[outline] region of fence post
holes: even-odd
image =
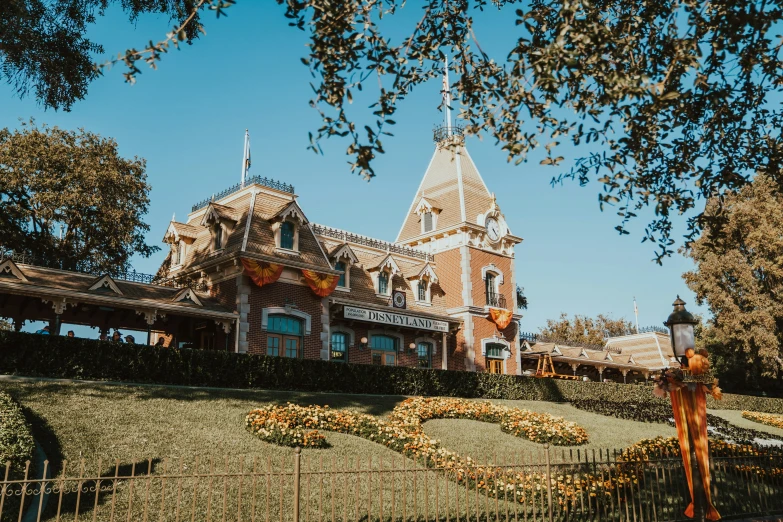
[[[293,516],[294,522],[299,522],[300,518],[299,516],[300,508],[300,470],[301,448],[297,446],[294,450],[294,483]]]
[[[544,447],[546,458],[546,483],[548,506],[548,518],[549,522],[554,522],[553,513],[552,485],[551,482],[551,463],[550,458],[549,443],[545,443]]]

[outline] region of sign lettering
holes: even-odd
[[[365,309],[348,306],[344,306],[344,318],[386,324],[388,324],[419,329],[443,332],[448,332],[448,322],[388,312]]]

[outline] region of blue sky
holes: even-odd
[[[308,133],[319,126],[318,114],[309,107],[311,74],[300,60],[306,53],[304,33],[288,27],[281,9],[272,2],[240,2],[228,10],[229,17],[216,20],[210,12],[205,15],[207,35],[192,45],[166,55],[156,72],[144,67],[135,86],[124,83],[122,66],[109,71],[90,86],[88,96],[69,112],[43,111],[32,97],[19,100],[8,86],[0,84],[0,127],[17,128],[21,117],[66,128],[83,128],[117,139],[121,154],[146,158],[148,179],[152,186],[148,242],[159,246],[173,212],[183,221],[192,204],[239,181],[245,127],[251,131],[252,172],[294,184],[309,220],[387,240],[394,240],[433,152],[432,127],[443,120],[438,109],[440,84],[434,81],[409,95],[399,108],[395,136],[384,139],[385,154],[375,162],[376,178],[368,183],[350,172],[345,153],[347,142],[335,139],[323,143],[323,157],[307,151]],[[693,264],[678,255],[657,266],[653,261],[653,245],[641,242],[642,221],[631,227],[632,236],[619,236],[613,227],[619,223],[613,210],[599,212],[596,183],[580,188],[576,182],[552,188],[549,180],[570,165],[555,168],[539,165],[539,153],[517,167],[506,162],[505,154],[489,139],[473,138],[467,141],[467,147],[514,233],[525,239],[516,252],[516,274],[531,303],[521,322],[523,331],[533,331],[561,313],[594,315],[601,313],[633,320],[633,297],[638,300],[640,325],[660,325],[670,312],[675,295],[681,295],[691,311],[703,313],[680,277]],[[166,17],[147,16],[132,27],[122,13],[113,9],[92,28],[91,38],[104,45],[108,56],[162,37],[171,27]],[[488,10],[478,18],[476,33],[483,48],[496,58],[503,59],[516,31],[511,13]],[[411,2],[402,15],[383,20],[389,30],[403,35],[414,26],[420,11]],[[165,255],[162,251],[149,259],[134,259],[135,269],[153,274]],[[369,113],[362,98],[354,101],[357,119]],[[577,152],[564,145],[559,154],[571,160]]]

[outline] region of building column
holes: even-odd
[[[472,286],[470,262],[471,258],[471,252],[467,245],[460,246],[461,262],[462,298],[464,306],[472,306]],[[475,360],[475,353],[473,333],[473,323],[471,313],[464,313],[464,328],[463,335],[465,340],[466,348],[464,366],[466,371],[476,371]]]
[[[623,376],[623,380],[624,384],[627,384],[627,378],[628,370],[621,370],[621,372]]]
[[[67,303],[65,298],[60,298],[52,301],[52,307],[55,313],[54,320],[50,322],[50,329],[51,335],[60,335],[61,325],[61,316],[64,312],[66,308]]]
[[[448,370],[448,333],[444,332],[442,333],[441,362],[441,366],[443,370]]]
[[[17,319],[13,319],[13,327],[15,332],[20,332],[26,321],[24,319],[16,318]]]
[[[598,366],[597,368],[599,375],[599,382],[603,383],[603,372],[605,369],[606,368],[602,366]]]
[[[236,304],[239,315],[239,328],[236,334],[238,336],[237,349],[237,353],[247,353],[249,346],[248,338],[249,328],[249,322],[250,304],[249,299],[252,288],[250,278],[240,273],[237,277],[237,291]]]
[[[571,366],[573,371],[573,375],[576,376],[579,365],[578,363],[572,363]]]
[[[320,355],[321,360],[330,360],[330,326],[329,303],[328,297],[321,300],[321,315],[322,331],[320,335],[322,345]]]

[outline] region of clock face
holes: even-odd
[[[489,238],[492,242],[499,240],[500,236],[500,226],[498,222],[495,218],[491,217],[486,220],[486,228],[487,234]]]

